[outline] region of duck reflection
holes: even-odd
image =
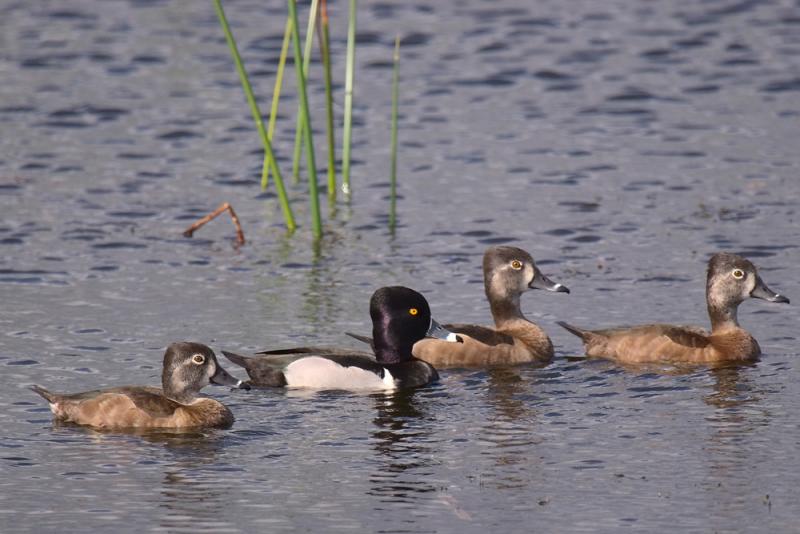
[[[531,463],[536,461],[537,456],[530,452],[543,441],[533,432],[537,425],[537,413],[531,402],[531,383],[521,375],[521,368],[510,367],[487,369],[486,401],[494,410],[494,417],[487,418],[481,430],[480,439],[484,443],[485,453],[493,462],[493,467],[481,475],[481,480],[484,485],[492,485],[499,489],[516,489],[527,488],[531,483]],[[526,366],[525,371],[534,370]]]
[[[161,527],[170,532],[179,531],[195,532],[202,530],[216,530],[235,529],[235,523],[228,520],[219,512],[226,509],[226,497],[230,489],[226,478],[219,468],[219,454],[225,446],[225,434],[213,432],[148,435],[145,439],[151,443],[163,446],[172,456],[172,461],[165,467],[161,491],[157,499]]]
[[[380,497],[382,501],[415,503],[422,494],[436,491],[435,487],[427,478],[432,472],[434,454],[430,444],[434,423],[424,410],[424,403],[418,400],[419,390],[400,390],[387,394],[374,395],[377,414],[373,421],[376,428],[371,434],[378,462],[374,471],[370,476],[371,489],[367,493]]]

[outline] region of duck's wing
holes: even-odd
[[[701,328],[693,326],[683,326],[664,324],[649,324],[630,327],[619,327],[608,329],[590,331],[588,333],[605,337],[609,339],[625,337],[637,337],[654,339],[659,338],[666,338],[671,342],[685,347],[698,348],[704,348],[710,344],[710,340],[708,337],[708,332]]]
[[[353,349],[333,347],[299,347],[259,351],[254,354],[267,357],[284,356],[291,358],[295,358],[314,355],[319,356],[334,355],[346,355],[354,353],[360,353],[360,351],[354,351]],[[367,338],[369,341],[371,344],[371,339]]]
[[[127,398],[140,410],[154,418],[165,417],[171,416],[175,411],[181,405],[175,401],[165,397],[161,389],[150,387],[127,386],[106,390],[106,394],[120,395]]]
[[[492,328],[478,325],[466,324],[448,324],[443,327],[457,334],[464,334],[488,346],[507,345],[514,345],[514,338],[510,335],[499,332]]]

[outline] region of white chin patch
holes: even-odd
[[[557,283],[553,286],[553,290],[556,291],[560,290],[563,286],[561,285],[563,284]]]
[[[458,341],[458,337],[457,334],[450,332],[446,338],[446,341],[451,342],[456,342]]]
[[[302,388],[352,390],[381,390],[394,389],[396,386],[394,378],[388,370],[384,368],[384,376],[382,377],[370,371],[356,367],[344,367],[329,359],[313,356],[296,360],[286,367],[284,374],[288,386]]]

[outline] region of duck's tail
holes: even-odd
[[[369,345],[374,349],[373,339],[370,337],[349,332],[345,332],[345,334],[361,342],[365,343]]]
[[[30,389],[46,399],[50,404],[56,404],[58,395],[57,395],[38,385],[31,385]]]
[[[556,323],[571,333],[579,337],[583,340],[587,340],[591,332],[581,329],[575,326],[563,321],[557,321]]]
[[[229,360],[235,364],[246,369],[248,368],[248,362],[252,359],[247,357],[234,353],[222,350],[222,354]]]

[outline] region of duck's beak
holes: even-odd
[[[430,326],[426,334],[426,336],[453,342],[463,343],[463,338],[441,326],[438,322],[431,318]]]
[[[570,290],[565,286],[559,283],[555,283],[543,274],[537,269],[535,269],[534,276],[528,286],[530,289],[541,289],[553,292],[564,292],[569,294]]]
[[[756,279],[756,284],[754,288],[750,293],[751,297],[778,303],[790,303],[790,300],[786,297],[770,290],[767,286],[758,275]]]
[[[225,385],[237,388],[249,390],[250,386],[246,383],[237,379],[231,375],[217,363],[215,373],[210,379],[210,383],[217,385],[225,386]]]

